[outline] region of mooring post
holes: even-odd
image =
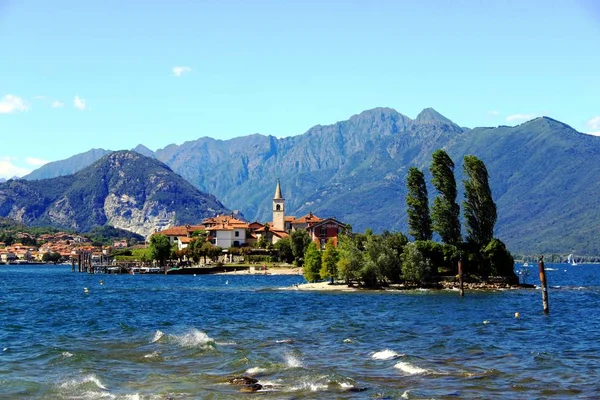
[[[538,261],[538,265],[540,278],[540,282],[542,287],[542,296],[544,313],[547,314],[549,313],[548,295],[546,278],[544,266],[543,255],[540,255]]]
[[[72,272],[75,272],[75,261],[73,257],[71,255],[71,260]]]
[[[458,266],[459,286],[459,295],[462,297],[464,297],[463,275],[463,269],[462,258],[462,254],[459,258],[458,262]]]

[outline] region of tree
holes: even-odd
[[[51,262],[55,264],[61,259],[61,255],[59,253],[55,252],[45,252],[42,257],[42,261],[47,262]]]
[[[304,269],[303,274],[305,278],[308,282],[312,282],[316,281],[320,279],[321,259],[321,253],[316,246],[315,242],[311,242],[308,247],[304,256]]]
[[[440,149],[436,151],[432,154],[432,163],[430,167],[430,171],[432,175],[432,183],[439,194],[435,197],[432,208],[432,220],[433,230],[439,234],[445,244],[457,245],[461,243],[461,228],[459,219],[460,213],[460,206],[456,203],[457,191],[456,182],[453,171],[454,169],[454,164],[452,160],[445,151]]]
[[[411,167],[408,172],[407,183],[408,194],[406,198],[408,219],[409,229],[409,233],[417,240],[431,240],[432,236],[431,221],[429,210],[427,190],[423,172],[415,167]]]
[[[358,280],[360,276],[360,270],[363,264],[363,258],[364,243],[366,239],[365,235],[361,234],[342,234],[338,239],[338,248],[339,260],[337,265],[338,273],[338,277],[345,280],[348,285],[350,282]]]
[[[339,255],[337,250],[332,239],[329,239],[326,244],[324,252],[322,253],[320,275],[322,279],[330,278],[332,285],[336,276],[337,278],[337,264],[339,260]]]
[[[312,241],[309,234],[306,230],[302,229],[298,229],[294,231],[290,234],[291,241],[291,245],[292,251],[295,259],[295,263],[298,267],[303,265],[303,258],[306,251],[309,245]]]
[[[290,263],[294,261],[294,255],[292,250],[292,246],[290,237],[285,237],[276,242],[274,246],[278,253],[279,259],[283,262]]]
[[[402,255],[402,273],[405,280],[417,283],[421,283],[429,277],[431,270],[431,263],[418,248],[417,241],[406,245],[404,252]]]
[[[162,267],[165,261],[167,260],[171,253],[171,246],[168,237],[164,235],[160,234],[151,235],[149,249],[150,255],[153,260],[157,260]]]
[[[483,250],[483,252],[490,265],[489,274],[495,276],[508,276],[516,278],[514,270],[514,259],[510,252],[507,249],[505,245],[501,240],[494,238],[487,245]]]
[[[476,248],[480,249],[487,245],[493,238],[494,225],[497,219],[496,206],[493,200],[491,191],[488,180],[488,173],[485,164],[479,159],[472,155],[464,156],[464,175],[468,178],[463,180],[465,191],[465,199],[463,203],[463,207],[467,233],[467,241],[475,245]]]

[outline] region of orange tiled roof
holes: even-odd
[[[182,226],[175,226],[158,232],[158,234],[162,234],[168,236],[186,236],[191,233],[197,230],[205,230],[205,225],[184,225]]]
[[[322,219],[310,212],[310,213],[291,222],[294,224],[299,224],[308,223],[308,224],[320,222]]]

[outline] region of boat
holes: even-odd
[[[576,266],[577,264],[574,259],[573,254],[569,254],[567,259],[567,263],[572,266]]]
[[[526,263],[523,263],[523,267],[529,267],[529,266],[528,262],[524,262]]]

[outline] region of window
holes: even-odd
[[[278,204],[276,206],[276,211],[280,211],[281,210],[281,206],[282,205]]]
[[[235,237],[239,237],[239,233],[241,233],[239,231],[235,231]]]
[[[327,228],[324,226],[323,225],[320,229],[320,236],[327,236]]]

